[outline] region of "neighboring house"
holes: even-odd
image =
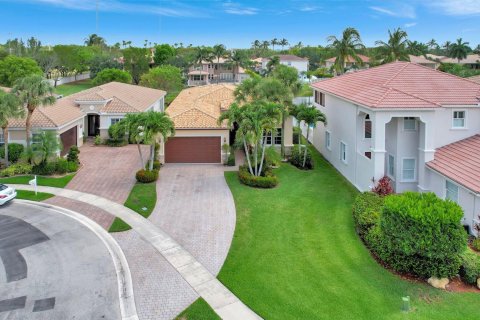
[[[352,57],[349,55],[344,63],[344,68],[348,70],[351,69],[368,69],[370,66],[370,58],[364,55],[358,54],[358,55],[362,62],[362,65],[359,65],[357,61]],[[336,57],[333,57],[328,59],[325,62],[325,67],[327,68],[332,68],[336,61]]]
[[[108,128],[113,124],[119,121],[128,113],[137,113],[151,110],[164,111],[164,97],[166,92],[154,89],[133,85],[115,82],[106,84],[88,89],[57,100],[53,106],[40,107],[35,110],[32,117],[32,133],[41,130],[55,130],[63,143],[63,153],[67,152],[72,145],[82,146],[84,136],[94,136],[99,135],[103,138],[108,138]],[[25,119],[10,119],[9,124],[9,142],[25,144]],[[1,134],[0,142],[3,138]]]
[[[219,60],[215,59],[213,61],[203,61],[201,66],[197,64],[190,67],[188,75],[188,86],[196,86],[220,83],[239,83],[249,77],[248,75],[242,67],[237,67],[231,64],[228,59],[220,58]]]
[[[308,72],[308,66],[309,62],[308,58],[304,58],[293,55],[274,55],[279,57],[280,64],[286,65],[292,67],[293,67],[297,70],[299,74]],[[261,63],[261,69],[266,70],[268,62],[272,59],[269,58],[262,58]]]
[[[465,65],[473,69],[480,69],[480,55],[478,54],[468,54],[466,58],[459,61],[457,60],[459,59],[451,58],[446,58],[439,60],[443,63],[453,63],[458,64]]]
[[[378,180],[385,176],[391,177],[395,192],[411,190],[423,192],[432,191],[442,198],[448,198],[460,204],[465,212],[463,223],[472,230],[473,222],[480,212],[480,84],[409,62],[397,62],[313,83],[315,106],[327,115],[328,126],[319,125],[312,138],[313,144],[336,169],[361,191],[370,190]]]
[[[425,66],[435,70],[440,66],[440,62],[432,59],[428,59],[423,56],[421,56],[409,55],[409,58],[410,62]]]
[[[166,143],[161,143],[160,154],[160,160],[165,163],[223,163],[222,144],[233,145],[237,129],[230,130],[225,123],[218,124],[217,120],[222,112],[226,111],[234,101],[234,92],[235,86],[231,84],[210,85],[189,88],[182,91],[169,106],[166,111],[174,123],[176,131],[175,136],[167,139]],[[292,119],[290,116],[285,126],[285,146],[291,148],[293,145]],[[276,132],[267,137],[267,144],[278,146],[281,144],[281,128],[277,128]]]

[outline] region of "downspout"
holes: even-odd
[[[355,153],[354,164],[354,184],[357,189],[359,188],[357,178],[357,169],[358,149],[357,141],[358,141],[357,137],[358,131],[358,117],[359,107],[360,106],[356,105],[355,122],[355,150],[354,155]]]

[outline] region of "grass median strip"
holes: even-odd
[[[192,305],[180,314],[175,320],[217,320],[221,319],[206,302],[204,299],[200,298],[195,301]]]
[[[76,174],[70,174],[65,176],[59,177],[49,177],[37,176],[37,182],[39,186],[47,186],[60,188],[64,188],[73,178]],[[0,183],[7,184],[23,184],[27,185],[30,180],[34,179],[34,175],[28,175],[26,176],[19,176],[3,178],[0,178]]]
[[[146,218],[151,214],[155,206],[156,202],[156,182],[148,183],[147,184],[137,182],[132,189],[127,200],[123,205],[129,208]],[[108,232],[118,232],[130,230],[131,228],[129,225],[119,218],[115,218]]]
[[[21,190],[17,190],[17,199],[27,200],[34,201],[38,201],[40,202],[48,199],[54,197],[54,195],[49,193],[45,193],[39,192],[36,194],[32,191]]]

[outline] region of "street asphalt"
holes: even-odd
[[[118,288],[116,273],[112,259],[102,240],[83,224],[52,209],[24,203],[14,202],[0,207],[0,320],[20,319],[29,320],[44,320],[121,319]]]

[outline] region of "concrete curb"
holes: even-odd
[[[16,199],[13,201],[23,203],[34,206],[39,206],[50,209],[73,219],[87,227],[90,230],[103,242],[109,253],[113,261],[116,272],[117,278],[119,297],[119,301],[122,320],[138,320],[134,298],[133,285],[129,266],[125,256],[122,250],[114,238],[106,231],[93,221],[80,213],[53,205],[40,202],[36,202],[27,200]]]

